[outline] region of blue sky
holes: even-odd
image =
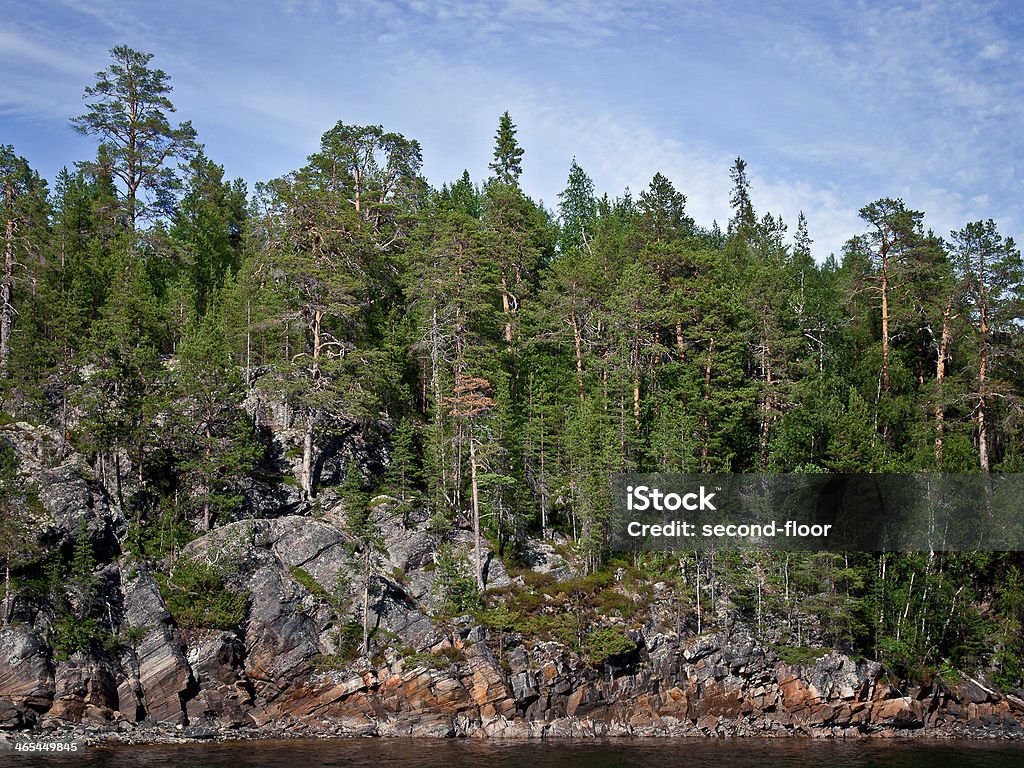
[[[821,259],[862,228],[856,210],[880,196],[903,197],[940,235],[978,218],[995,218],[1006,235],[1024,236],[1021,195],[1024,184],[1024,23],[1011,2],[720,2],[480,0],[476,2],[399,0],[252,2],[171,2],[0,0],[0,143],[10,143],[50,180],[61,167],[94,155],[93,140],[73,134],[67,119],[83,112],[82,91],[109,62],[108,50],[119,43],[156,54],[152,63],[170,74],[178,119],[191,119],[210,157],[252,184],[300,167],[333,123],[378,124],[422,142],[425,174],[433,184],[455,179],[465,166],[477,181],[486,175],[499,113],[509,109],[526,152],[521,183],[528,193],[553,207],[574,156],[602,193],[644,189],[656,170],[665,173],[688,198],[688,210],[702,225],[728,219],[729,167],[738,154],[748,162],[755,209],[782,215],[793,231],[799,209],[807,213],[816,256]]]

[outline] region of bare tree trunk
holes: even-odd
[[[988,304],[985,289],[985,279],[984,248],[979,248],[978,277],[979,331],[980,329],[981,343],[979,364],[978,395],[979,463],[984,472],[990,472],[987,431],[987,370],[989,341],[988,336]]]
[[[361,194],[362,168],[357,162],[353,168],[354,190],[354,207],[358,218],[362,218],[361,213]]]
[[[480,517],[477,472],[477,463],[472,425],[470,425],[469,448],[471,477],[474,541],[474,553],[477,590],[482,592],[484,588],[482,569]]]
[[[0,285],[0,373],[6,373],[8,367],[9,353],[9,344],[14,312],[12,303],[13,279],[15,260],[14,236],[15,232],[14,205],[14,194],[13,181],[8,179],[5,190],[5,205],[7,212],[5,239],[5,251],[3,281]]]
[[[633,370],[632,385],[633,409],[634,426],[637,433],[640,431],[640,387],[638,366],[634,366]]]
[[[504,338],[507,344],[511,347],[512,339],[511,306],[507,284],[507,276],[503,270],[501,276],[503,314],[505,318],[504,327]]]
[[[881,288],[882,358],[882,390],[888,394],[890,386],[889,361],[890,351],[889,320],[889,290],[887,266],[885,261],[886,255],[886,246],[883,244],[883,258],[880,277],[881,283]]]
[[[251,365],[251,355],[252,351],[251,334],[251,298],[247,298],[246,313],[246,341],[245,364],[245,380],[247,388],[252,386]]]
[[[639,306],[634,301],[633,310],[633,337],[631,354],[633,413],[635,431],[639,434],[640,428],[640,386],[639,375],[641,343],[640,338]]]
[[[578,388],[578,396],[581,401],[584,397],[583,382],[582,347],[582,337],[576,312],[576,295],[575,290],[576,286],[574,284],[570,315],[574,336],[576,369]]]
[[[756,618],[758,635],[759,638],[763,636],[762,615],[762,595],[764,584],[764,575],[759,566],[757,569],[757,581],[756,579],[757,593]]]
[[[362,645],[362,651],[364,656],[369,656],[369,604],[370,570],[370,546],[368,543],[364,545],[364,574],[363,597]]]
[[[5,564],[4,589],[4,598],[2,616],[2,625],[6,626],[9,622],[13,603],[11,591],[11,571],[9,559]]]
[[[307,499],[311,499],[313,495],[312,484],[312,465],[313,443],[313,417],[311,413],[307,418],[303,438],[303,447],[302,460],[300,474],[300,484],[302,492]]]
[[[714,339],[712,338],[709,345],[706,365],[705,370],[705,387],[704,396],[705,406],[704,411],[701,416],[702,438],[702,450],[701,471],[708,472],[709,442],[709,424],[707,412],[710,403],[711,387],[712,360],[714,345]]]
[[[205,491],[203,505],[203,527],[204,531],[210,531],[212,522],[211,518],[210,501],[210,494],[212,490],[212,482],[208,482]],[[210,441],[211,435],[208,423],[205,430],[206,444],[204,451],[205,463],[204,471],[209,471],[211,454]]]
[[[916,571],[911,571],[911,574],[905,606],[902,616],[897,619],[896,638],[898,642],[901,638],[903,623],[906,622],[908,617],[912,599],[914,582],[916,574]]]
[[[542,530],[542,539],[547,540],[548,534],[547,509],[549,503],[546,479],[546,468],[545,459],[546,455],[545,448],[545,435],[544,414],[540,413],[540,483]]]
[[[935,428],[936,432],[935,447],[936,470],[941,471],[943,463],[944,415],[944,400],[943,385],[945,374],[945,363],[948,353],[948,346],[950,339],[950,323],[953,298],[951,294],[943,311],[943,320],[936,369],[936,402],[934,408]]]
[[[765,306],[762,318],[763,336],[762,366],[765,377],[765,391],[762,406],[762,417],[760,447],[760,466],[764,470],[767,465],[768,449],[771,423],[772,391],[773,378],[772,377],[771,352],[769,340],[768,317],[768,307]]]
[[[990,463],[987,444],[988,440],[987,435],[988,428],[986,418],[986,394],[982,388],[985,374],[986,359],[986,354],[983,350],[982,355],[981,373],[979,377],[979,391],[978,414],[977,418],[979,437],[979,461],[982,471],[986,473],[990,471]]]
[[[303,448],[300,485],[306,499],[313,499],[313,429],[315,421],[315,416],[310,407],[307,414],[305,431],[303,437]],[[322,328],[323,312],[318,309],[314,313],[311,325],[312,337],[312,366],[310,370],[311,388],[316,387],[320,376],[319,363],[322,346]]]
[[[878,607],[877,628],[875,634],[875,656],[878,657],[880,648],[879,644],[880,634],[884,625],[885,607],[886,579],[886,567],[887,563],[886,554],[883,552],[880,557],[879,562],[879,586],[881,593],[878,603]]]
[[[437,309],[436,305],[432,311],[430,336],[431,374],[431,388],[434,400],[435,422],[443,436],[443,421],[442,395],[440,379],[441,349],[442,342]],[[437,439],[437,447],[441,480],[441,487],[446,494],[449,485],[445,451],[445,443],[444,439]]]
[[[696,574],[695,578],[696,590],[695,588],[696,596],[697,630],[697,634],[700,635],[702,631],[701,597],[700,566],[700,557],[698,553],[695,553],[695,562],[696,566],[695,570]]]

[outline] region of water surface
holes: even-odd
[[[909,740],[855,740],[837,743],[799,739],[649,739],[517,741],[494,740],[358,739],[272,741],[86,748],[84,755],[56,756],[0,754],[0,766],[77,766],[84,768],[441,768],[644,768],[943,768],[1019,768],[1024,765],[1024,743],[1000,741],[961,742]]]

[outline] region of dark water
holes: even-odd
[[[88,748],[84,755],[61,757],[0,754],[0,766],[78,766],[82,768],[452,768],[556,768],[818,768],[1024,768],[1024,742],[941,742],[882,740],[876,741],[824,742],[801,740],[713,740],[693,739],[553,741],[399,740],[358,740],[346,739],[291,742],[239,742],[224,744],[103,748]]]

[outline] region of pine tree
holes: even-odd
[[[891,385],[890,365],[893,334],[891,327],[893,316],[892,300],[895,292],[901,287],[908,261],[920,236],[922,213],[906,209],[902,200],[887,198],[873,202],[860,210],[861,218],[872,227],[865,236],[856,241],[855,247],[863,247],[869,261],[870,273],[865,276],[871,293],[879,298],[881,317],[881,347],[882,351],[881,382],[882,391],[887,393]]]
[[[990,445],[993,435],[990,410],[996,397],[1018,399],[1001,382],[1001,375],[1006,370],[1004,359],[1013,357],[1014,343],[1019,343],[1022,291],[1024,272],[1020,253],[1012,238],[1005,238],[1000,234],[994,220],[972,222],[960,230],[951,233],[954,267],[968,305],[976,348],[976,381],[972,397],[976,400],[975,421],[977,428],[978,459],[981,470],[988,473],[991,467]]]
[[[397,134],[386,133],[378,126],[348,126],[340,122],[322,137],[320,149],[303,169],[260,188],[267,211],[263,224],[267,250],[261,257],[268,273],[280,273],[279,287],[284,295],[286,316],[301,318],[306,342],[300,351],[286,349],[276,377],[266,385],[286,388],[289,401],[303,423],[303,449],[299,481],[305,497],[315,495],[314,448],[316,434],[331,430],[337,422],[372,418],[380,394],[362,386],[365,376],[376,367],[380,352],[366,345],[368,311],[387,286],[392,270],[385,260],[407,234],[409,196],[417,187],[419,145]]]
[[[733,214],[729,221],[728,233],[739,237],[742,242],[748,243],[754,238],[757,222],[750,194],[750,184],[746,171],[746,163],[741,157],[737,157],[730,171],[733,187],[730,198]]]
[[[639,217],[638,230],[646,242],[667,242],[692,235],[695,230],[695,223],[685,212],[686,197],[678,192],[670,181],[660,173],[656,173],[650,183],[649,188],[641,193],[637,205]]]
[[[523,305],[532,286],[534,276],[542,260],[547,244],[546,220],[533,204],[517,187],[492,183],[486,188],[484,202],[483,234],[491,258],[499,269],[503,334],[507,349],[511,352],[519,341],[519,321]]]
[[[97,164],[102,166],[107,164],[113,176],[120,182],[128,228],[134,231],[138,219],[169,213],[178,180],[168,160],[192,158],[196,151],[196,134],[189,121],[172,128],[166,114],[176,111],[168,96],[172,89],[166,72],[148,67],[154,54],[141,53],[121,44],[111,49],[112,65],[96,74],[97,82],[85,89],[88,112],[73,119],[72,126],[81,134],[98,136],[101,141],[101,150]]]

